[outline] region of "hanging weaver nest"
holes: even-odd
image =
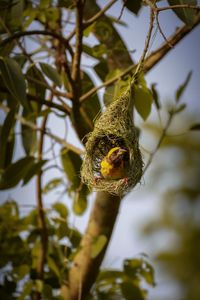
[[[96,122],[93,131],[88,135],[88,139],[86,145],[86,150],[81,171],[82,181],[90,187],[95,189],[97,191],[106,191],[112,194],[119,195],[121,196],[127,192],[137,184],[141,180],[143,163],[138,143],[138,134],[133,122],[131,104],[132,100],[130,96],[131,91],[126,91],[122,96],[111,103],[107,109],[99,118]],[[100,164],[102,160],[108,153],[110,149],[115,147],[125,148],[129,154],[126,178],[116,179],[106,179],[102,177],[100,170]]]

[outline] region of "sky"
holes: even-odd
[[[166,247],[166,240],[159,237],[158,240],[150,241],[141,236],[140,232],[142,228],[147,221],[156,217],[160,211],[160,195],[163,189],[162,185],[158,187],[158,190],[151,190],[151,176],[155,161],[160,160],[159,152],[155,160],[140,184],[123,199],[118,217],[110,244],[103,263],[103,267],[109,267],[113,268],[122,266],[123,259],[141,255],[141,253],[146,253],[150,256],[150,261],[153,260],[154,243],[157,243],[160,248]],[[176,46],[164,59],[147,74],[146,79],[149,85],[156,82],[161,96],[161,100],[164,106],[170,101],[174,99],[175,92],[178,87],[185,79],[189,71],[193,69],[193,75],[190,83],[183,97],[183,102],[188,104],[187,110],[184,114],[191,112],[194,116],[194,122],[198,122],[200,110],[199,100],[200,90],[200,61],[199,57],[200,35],[200,25]],[[143,49],[149,20],[147,7],[137,17],[125,10],[121,19],[128,24],[128,27],[116,25],[127,46],[131,50],[136,50],[132,55],[135,61],[139,59]],[[30,209],[29,205],[35,205],[35,198],[34,189],[35,183],[33,179],[30,184],[22,189],[20,185],[16,188],[0,193],[1,201],[10,198],[16,199],[21,205],[22,212],[25,213]],[[155,289],[150,290],[149,300],[153,300],[160,299],[165,300],[169,299],[176,289],[170,280],[164,276],[157,279],[158,284]],[[175,28],[182,24],[171,11],[166,11],[160,14],[160,25],[167,36],[174,32]],[[83,217],[73,217],[71,221],[76,226],[83,232],[86,227],[89,213],[93,203],[94,195],[92,195],[89,202],[89,206]],[[150,150],[154,148],[155,141],[147,135],[142,134],[141,141],[141,146]],[[53,126],[55,132],[63,132],[63,123],[52,118],[49,122],[49,126]],[[158,31],[153,40],[151,47],[151,51],[157,48],[164,41]],[[121,6],[119,0],[107,13],[118,17]],[[67,135],[69,141],[77,145],[81,145],[71,128]],[[58,195],[54,193],[44,199],[47,207],[57,199]],[[165,185],[170,187],[177,183],[169,175],[165,180]],[[177,132],[184,130],[181,120],[177,120]],[[18,140],[18,148],[15,154],[16,158],[21,155],[21,146]],[[140,117],[136,115],[136,123],[140,126],[144,125]],[[94,61],[84,58],[83,64],[94,64]],[[151,121],[157,121],[157,117],[155,111],[150,118]],[[103,7],[108,1],[98,1],[99,5]],[[94,78],[95,82],[99,82],[99,78]],[[99,91],[99,96],[102,97],[102,91]],[[66,202],[66,197],[60,200]],[[56,170],[53,176],[58,175]],[[46,176],[45,180],[47,183],[48,179]],[[155,262],[156,271],[158,272],[157,267]],[[52,174],[48,175],[49,179]]]

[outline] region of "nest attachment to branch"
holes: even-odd
[[[141,178],[143,165],[142,158],[138,143],[138,132],[134,125],[132,115],[132,108],[133,104],[130,95],[131,91],[126,91],[122,96],[111,103],[107,109],[99,118],[96,122],[93,131],[88,135],[88,139],[86,145],[86,149],[81,172],[82,181],[92,188],[97,191],[106,191],[112,194],[121,196],[127,192],[139,182]],[[126,149],[129,155],[129,160],[127,168],[127,174],[126,178],[115,179],[106,179],[102,177],[100,170],[100,164],[102,160],[108,153],[110,149],[115,147],[120,147]]]

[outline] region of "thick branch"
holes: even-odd
[[[98,273],[101,262],[103,258],[109,241],[111,236],[118,212],[120,203],[120,198],[116,196],[111,195],[105,192],[98,192],[96,199],[90,218],[86,231],[81,242],[80,249],[81,249],[77,254],[74,260],[74,264],[69,274],[69,279],[70,293],[67,285],[63,286],[62,291],[62,295],[65,300],[69,300],[85,299],[83,295],[86,295],[90,289]],[[98,256],[94,258],[91,257],[91,249],[96,237],[103,235],[107,237],[107,243],[104,248]]]
[[[36,190],[37,194],[36,197],[37,204],[38,222],[38,227],[40,234],[41,239],[40,244],[40,249],[38,257],[37,268],[37,275],[38,279],[43,280],[44,278],[44,269],[48,246],[48,234],[46,225],[44,208],[43,204],[42,191],[42,178],[43,172],[41,169],[36,178]],[[43,119],[40,132],[38,146],[38,160],[42,160],[43,156],[43,152],[44,140],[45,134],[44,134],[48,117],[48,115],[46,115]],[[40,300],[41,298],[41,292],[37,291],[34,296],[34,300]],[[53,97],[53,95],[52,94],[51,101]]]

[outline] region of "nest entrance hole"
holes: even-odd
[[[119,147],[125,149],[129,154],[128,148],[124,139],[122,138],[124,137],[117,136],[113,134],[106,134],[108,135],[103,135],[96,138],[95,144],[94,144],[91,155],[92,155],[93,166],[94,176],[101,176],[100,169],[100,164],[102,160],[108,153],[111,149],[115,147]],[[129,156],[127,159],[129,160]]]

